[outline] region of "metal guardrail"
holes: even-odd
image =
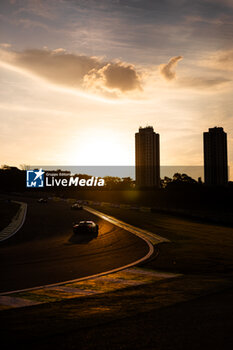
[[[5,228],[0,232],[0,242],[1,242],[11,237],[17,232],[18,232],[24,223],[26,217],[27,209],[27,204],[23,202],[13,201],[11,202],[17,203],[21,206],[20,207],[16,214],[11,221],[11,223]]]

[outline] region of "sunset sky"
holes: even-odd
[[[66,165],[134,165],[134,135],[140,126],[152,125],[160,135],[161,165],[203,165],[203,132],[214,126],[222,126],[228,135],[228,154],[229,166],[233,164],[233,0],[227,0],[95,0],[7,0],[0,0],[0,70],[1,74],[0,99],[0,164],[17,165],[21,164]]]

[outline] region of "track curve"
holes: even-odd
[[[50,202],[46,204],[37,203],[35,199],[26,199],[20,198],[28,203],[28,214],[24,225],[17,235],[6,241],[0,245],[1,256],[0,261],[1,284],[0,292],[7,292],[20,289],[32,288],[41,285],[52,284],[84,277],[101,273],[129,264],[140,259],[148,253],[149,248],[146,242],[123,229],[116,226],[97,217],[90,213],[83,211],[72,211],[67,202]],[[99,236],[95,239],[81,237],[77,237],[72,234],[72,222],[83,220],[95,220],[99,226]]]

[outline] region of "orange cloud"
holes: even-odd
[[[229,49],[229,50],[218,51],[213,54],[206,59],[202,61],[201,60],[201,65],[207,66],[208,67],[217,69],[222,70],[229,71],[233,71],[233,49]]]
[[[0,53],[0,59],[7,63],[29,72],[52,83],[72,88],[83,89],[92,89],[102,92],[113,93],[118,92],[122,94],[135,90],[141,90],[141,79],[134,66],[121,61],[117,62],[103,62],[100,58],[94,57],[67,53],[63,48],[59,48],[52,51],[47,49],[41,50],[35,49],[27,50],[20,52],[7,51],[1,50]]]
[[[167,80],[172,80],[176,77],[176,73],[175,73],[174,69],[178,62],[179,61],[183,59],[183,57],[181,56],[174,56],[176,57],[172,57],[167,64],[161,64],[159,67],[160,74]]]
[[[136,71],[133,65],[128,64],[121,62],[117,62],[113,63],[108,63],[103,67],[99,69],[93,69],[85,75],[84,80],[86,86],[92,88],[102,89],[109,90],[119,90],[122,92],[126,92],[131,91],[137,89],[142,90],[139,74]]]
[[[183,88],[190,88],[200,90],[200,89],[207,90],[215,91],[219,89],[219,88],[223,88],[228,83],[232,80],[221,77],[185,77],[183,78],[178,80],[178,82],[177,86]]]

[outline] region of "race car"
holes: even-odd
[[[73,226],[73,230],[74,234],[91,234],[98,235],[99,228],[97,224],[95,222],[91,221],[80,221],[79,223],[75,223]]]
[[[72,210],[81,210],[84,208],[78,203],[74,203],[71,207]]]
[[[39,203],[47,203],[47,199],[45,198],[41,198],[36,201]]]

